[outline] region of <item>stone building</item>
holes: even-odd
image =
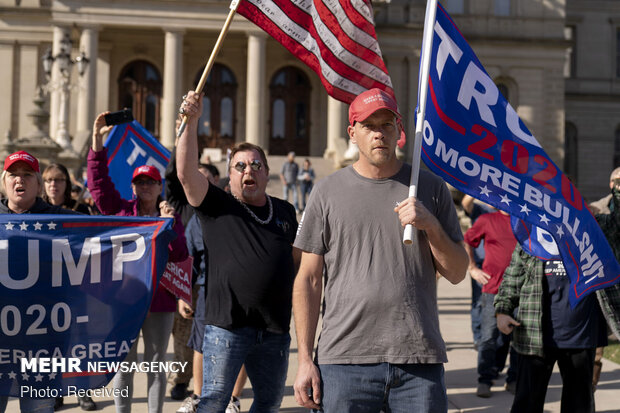
[[[228,12],[229,2],[217,0],[140,0],[128,1],[66,0],[0,0],[0,108],[0,140],[9,135],[14,139],[31,134],[36,129],[28,117],[38,85],[48,85],[49,135],[66,150],[61,130],[67,129],[73,151],[82,154],[88,144],[92,122],[97,113],[131,106],[135,117],[169,148],[174,144],[174,123],[182,94],[196,85]],[[616,80],[620,74],[618,65],[620,5],[613,1],[569,0],[443,0],[446,7],[495,82],[555,162],[574,178],[587,199],[604,195],[609,171],[620,163],[620,122],[614,119]],[[317,76],[269,36],[239,15],[235,17],[206,87],[207,99],[199,133],[203,146],[223,148],[244,139],[264,146],[270,154],[284,154],[293,149],[298,155],[325,156],[340,162],[346,149],[346,106],[328,97]],[[378,39],[402,110],[408,135],[413,137],[413,122],[417,96],[418,67],[426,0],[392,0],[373,2]],[[64,106],[60,84],[63,77],[56,63],[48,81],[40,61],[51,46],[53,56],[57,55],[70,39],[72,59],[82,55],[90,60],[81,76],[72,65],[68,104]]]

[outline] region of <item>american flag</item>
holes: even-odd
[[[376,38],[372,9],[369,0],[242,0],[236,11],[263,29],[318,74],[329,95],[338,100],[349,103],[360,93],[370,88],[379,88],[394,96],[392,84]]]

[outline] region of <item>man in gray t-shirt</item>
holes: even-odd
[[[420,171],[418,196],[407,198],[411,167],[396,159],[395,148],[399,134],[400,118],[395,101],[382,90],[373,89],[358,95],[349,109],[349,138],[359,146],[360,159],[354,164],[318,182],[301,220],[294,246],[302,250],[302,262],[294,285],[293,304],[299,352],[299,366],[294,388],[297,402],[306,408],[321,409],[326,413],[377,412],[381,410],[410,411],[412,405],[423,412],[443,412],[447,410],[447,400],[443,376],[443,363],[447,361],[445,346],[439,330],[436,294],[436,272],[455,284],[464,278],[468,262],[459,225],[450,194],[442,180],[428,171]],[[325,285],[323,322],[314,363],[312,353],[321,300],[323,280]],[[402,245],[403,229],[406,224],[413,224],[413,245]]]

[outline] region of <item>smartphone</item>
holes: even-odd
[[[125,108],[125,109],[105,115],[105,119],[106,125],[115,125],[130,122],[134,120],[131,109]]]

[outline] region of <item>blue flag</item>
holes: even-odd
[[[554,238],[571,282],[569,302],[573,306],[586,295],[598,289],[608,287],[620,281],[620,266],[616,260],[608,243],[577,189],[547,155],[516,113],[499,91],[446,11],[439,4],[434,28],[425,121],[423,127],[422,158],[428,167],[458,189],[544,230]]]
[[[548,232],[541,228],[512,215],[511,218],[511,225],[513,233],[525,252],[542,260],[561,260],[559,250],[552,235]]]
[[[165,268],[168,257],[168,244],[175,236],[171,219],[66,215],[2,214],[0,220],[0,395],[31,397],[35,395],[50,397],[67,395],[70,388],[87,389],[105,386],[114,374],[113,363],[123,361],[137,337],[148,310],[158,282]],[[44,393],[45,388],[59,393]]]
[[[138,122],[134,121],[117,125],[112,129],[104,145],[108,150],[108,166],[111,179],[123,199],[132,199],[133,195],[131,187],[131,180],[134,169],[140,166],[149,165],[157,167],[163,179],[165,170],[170,158],[170,152],[158,141]]]

